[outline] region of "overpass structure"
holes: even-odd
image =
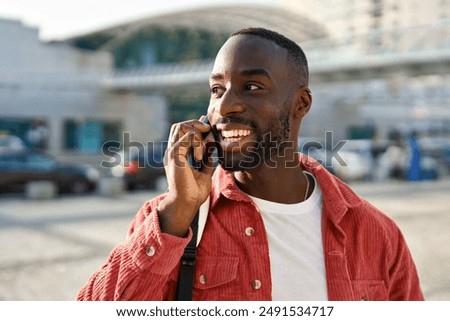
[[[384,78],[400,73],[410,76],[415,76],[437,74],[450,75],[450,21],[446,20],[429,25],[409,27],[404,29],[388,30],[382,30],[352,38],[339,40],[323,37],[318,40],[303,40],[298,36],[293,38],[302,46],[309,60],[311,83],[325,83],[337,81],[345,81]],[[194,61],[189,63],[162,64],[124,71],[116,71],[104,78],[103,83],[104,88],[110,90],[145,91],[160,91],[171,90],[175,87],[185,87],[206,86],[213,61]],[[302,35],[302,30],[297,32]]]
[[[283,34],[295,41],[300,42],[311,39],[326,37],[327,33],[325,27],[305,16],[300,15],[278,6],[264,5],[230,5],[222,6],[213,5],[196,7],[189,9],[177,10],[164,14],[159,14],[155,16],[149,16],[143,19],[126,23],[98,31],[92,34],[100,34],[111,39],[103,45],[103,49],[107,50],[115,47],[115,45],[144,29],[154,27],[160,27],[166,29],[180,28],[187,29],[200,29],[207,30],[212,33],[221,34],[230,34],[242,28],[253,26],[258,26],[274,30]]]

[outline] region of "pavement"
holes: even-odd
[[[52,200],[31,200],[19,195],[0,195],[0,300],[58,301],[75,300],[78,291],[89,278],[106,260],[113,247],[124,239],[130,222],[135,214],[146,200],[158,194],[160,191],[137,191],[110,197],[94,194],[82,196],[61,196]],[[397,223],[405,236],[418,269],[423,291],[427,300],[450,300],[450,232],[450,177],[439,181],[410,183],[393,181],[377,182],[361,182],[351,184],[355,191],[392,217]]]

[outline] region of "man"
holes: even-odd
[[[132,222],[127,240],[113,250],[106,264],[94,274],[78,295],[79,300],[175,300],[181,256],[192,235],[190,225],[200,205],[210,196],[209,214],[198,249],[193,288],[193,300],[423,300],[415,267],[402,235],[392,220],[356,195],[351,189],[310,158],[297,155],[297,139],[302,119],[311,107],[311,94],[308,88],[308,66],[302,50],[292,41],[274,32],[258,28],[240,30],[231,36],[218,53],[210,79],[211,97],[207,115],[211,125],[202,123],[203,118],[172,125],[165,165],[169,187],[166,193],[146,203]],[[206,144],[211,138],[210,131],[216,140],[220,164],[215,170],[210,159],[201,170],[193,169],[188,162],[191,151],[197,161],[203,158]]]

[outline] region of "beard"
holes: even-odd
[[[225,152],[218,147],[218,162],[223,168],[231,172],[252,170],[263,164],[270,166],[276,167],[277,163],[274,159],[279,155],[283,155],[285,148],[289,146],[290,127],[289,112],[283,112],[278,119],[273,119],[264,131],[252,121],[244,120],[239,117],[227,118],[225,122],[231,122],[245,124],[253,128],[256,136],[256,141],[245,143],[239,151],[229,152]]]

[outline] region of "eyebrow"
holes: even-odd
[[[261,76],[271,79],[270,75],[269,74],[266,70],[262,69],[249,69],[245,70],[239,71],[240,75],[249,77],[252,76]],[[216,74],[211,74],[210,77],[211,80],[222,80],[224,79],[224,75],[220,73],[214,73]]]

